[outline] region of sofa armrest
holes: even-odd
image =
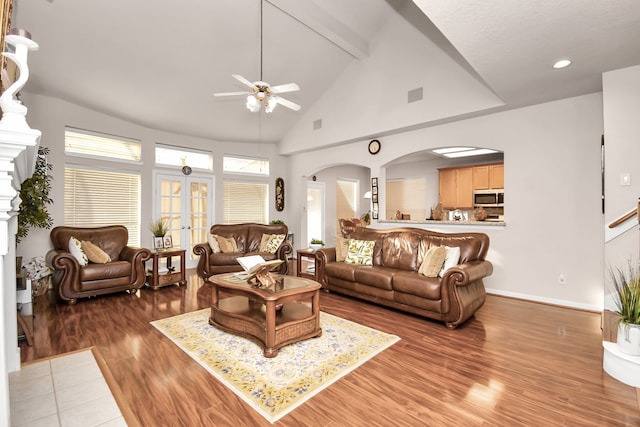
[[[202,243],[194,246],[193,251],[195,255],[199,256],[197,267],[197,273],[199,277],[206,281],[213,273],[211,273],[209,268],[210,264],[210,260],[209,259],[212,252],[210,245],[207,243]]]
[[[132,284],[137,287],[141,287],[146,279],[145,265],[145,261],[151,258],[151,251],[146,248],[142,248],[125,246],[120,254],[120,260],[131,262],[132,266],[130,279]]]
[[[291,244],[288,240],[284,240],[280,246],[277,250],[275,254],[277,258],[283,261],[283,263],[279,267],[277,271],[278,273],[286,275],[288,272],[289,265],[288,261],[289,257],[293,252],[293,248]]]
[[[486,293],[482,279],[492,274],[493,270],[493,266],[489,261],[483,260],[475,260],[455,266],[447,270],[442,279],[442,305],[443,319],[447,327],[451,329],[455,328],[460,324],[464,322],[476,312],[484,303],[486,298]]]
[[[67,288],[72,292],[79,292],[75,285],[80,283],[79,276],[81,267],[78,261],[71,253],[56,249],[48,251],[46,257],[46,261],[53,271],[52,276],[52,281],[58,294],[62,297],[63,295],[62,288]]]
[[[315,264],[316,272],[316,276],[319,282],[324,285],[327,284],[327,281],[325,273],[325,266],[330,262],[336,262],[336,249],[333,247],[325,247],[316,251],[316,260]]]

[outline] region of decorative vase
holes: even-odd
[[[620,323],[618,327],[617,342],[618,349],[623,353],[634,356],[640,356],[640,325]]]
[[[324,246],[321,244],[310,244],[310,248],[314,251],[318,251],[317,250],[322,248]]]
[[[486,220],[487,216],[487,213],[482,206],[481,206],[477,208],[475,212],[475,219],[478,221],[482,221]]]

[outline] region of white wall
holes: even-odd
[[[142,140],[142,174],[141,189],[142,193],[141,216],[142,246],[151,241],[151,234],[147,228],[153,217],[152,176],[154,170],[160,170],[154,166],[154,146],[155,142],[212,151],[214,155],[215,197],[215,211],[212,223],[222,221],[222,204],[223,184],[222,161],[224,153],[268,158],[270,162],[270,219],[281,219],[288,223],[288,192],[287,159],[277,154],[276,146],[272,144],[263,144],[232,142],[222,142],[169,133],[146,128],[133,123],[103,114],[54,98],[24,93],[22,99],[29,108],[29,123],[31,127],[42,131],[41,145],[50,148],[49,161],[53,166],[52,198],[54,202],[50,209],[54,222],[54,226],[63,225],[64,193],[64,166],[66,162],[73,163],[78,161],[64,154],[64,129],[68,126],[138,139]],[[25,261],[36,256],[44,256],[50,247],[49,230],[32,229],[29,235],[18,247],[18,254],[23,256]],[[285,181],[285,209],[282,213],[275,210],[274,190],[276,177],[283,177]],[[134,169],[134,165],[120,164],[121,170]],[[99,161],[94,161],[95,165],[104,164]],[[214,119],[211,126],[215,126]]]
[[[371,168],[371,174],[384,183],[386,176],[385,165],[397,158],[436,146],[474,145],[494,148],[504,152],[505,172],[505,191],[508,195],[508,208],[505,213],[506,227],[482,227],[492,240],[488,259],[494,264],[494,274],[485,281],[485,286],[493,292],[553,303],[597,310],[602,307],[603,291],[603,220],[600,204],[600,139],[603,132],[602,113],[602,95],[598,93],[454,122],[418,130],[394,134],[381,138],[382,151],[373,157],[367,153],[367,139],[337,147],[324,148],[291,156],[290,173],[294,194],[301,194],[300,179],[344,159],[352,159],[352,163]],[[292,222],[304,209],[303,198],[298,197],[291,213]],[[384,187],[380,188],[380,210],[384,213]],[[445,231],[468,230],[467,226],[451,226]],[[558,278],[561,273],[567,278],[567,285],[559,285]],[[376,122],[376,116],[369,121]]]
[[[640,114],[640,65],[624,69],[603,73],[603,105],[605,140],[605,227],[618,218],[636,207],[640,196]],[[639,240],[637,216],[627,222],[632,226],[627,232],[607,242],[605,246],[605,279],[607,294],[610,289],[609,268],[626,268],[626,261],[639,262]],[[631,173],[631,185],[625,186],[621,184],[622,173]]]

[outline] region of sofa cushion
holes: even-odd
[[[82,248],[81,243],[79,240],[72,236],[70,236],[68,245],[69,247],[69,251],[82,267],[88,264],[88,259],[85,253]]]
[[[281,244],[284,240],[286,236],[283,234],[272,234],[266,246],[265,251],[270,253],[275,254]]]
[[[267,249],[267,245],[271,239],[271,236],[272,238],[273,234],[266,234],[266,233],[262,235],[259,248],[259,252],[267,252],[266,247]]]
[[[366,266],[366,267],[355,269],[354,273],[356,282],[361,283],[381,289],[388,290],[393,290],[392,283],[394,277],[398,270],[396,269],[380,266]]]
[[[406,271],[397,271],[393,278],[393,289],[400,292],[434,300],[439,300],[441,297],[441,279],[436,277],[432,278],[426,277],[416,272]]]
[[[439,277],[443,277],[446,271],[446,270],[459,264],[460,256],[460,247],[449,247],[445,247],[446,251],[446,257],[443,265],[438,275]]]
[[[211,254],[209,258],[210,264],[216,266],[238,265],[236,258],[244,256],[245,254],[238,252],[220,252],[222,253]]]
[[[358,240],[354,239],[350,239],[347,257],[345,259],[345,263],[349,264],[353,264],[372,265],[373,249],[374,249],[375,241]]]
[[[349,241],[349,239],[340,236],[336,236],[336,261],[339,262],[344,262],[348,253]]]
[[[208,243],[212,251],[212,253],[219,253],[221,252],[219,244],[217,239],[217,235],[213,234],[208,234]]]
[[[404,270],[410,270],[417,271],[419,267],[417,260],[418,256],[418,247],[420,243],[420,239],[418,234],[411,232],[391,232],[383,237],[382,244],[382,265],[388,267]]]
[[[342,262],[331,262],[325,265],[325,272],[328,276],[340,279],[351,282],[355,282],[355,273],[356,269],[360,267],[364,268],[364,266],[355,265],[351,264],[346,264]]]
[[[446,256],[447,252],[445,247],[439,246],[433,246],[427,251],[423,261],[420,267],[418,272],[423,275],[427,277],[437,277],[442,268],[445,261]]]
[[[81,246],[87,257],[90,262],[95,263],[104,264],[110,262],[111,258],[100,248],[89,241],[82,241]]]
[[[81,269],[80,274],[80,282],[86,282],[97,281],[104,282],[106,276],[110,280],[114,278],[123,277],[127,278],[131,275],[132,265],[130,262],[124,261],[116,261],[105,264],[89,264],[84,268]],[[104,286],[103,282],[102,286]]]
[[[234,253],[238,252],[238,248],[235,239],[232,237],[227,237],[217,236],[217,240],[220,247],[221,252],[224,253]]]

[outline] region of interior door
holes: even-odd
[[[193,246],[207,241],[207,233],[213,222],[213,177],[186,176],[175,174],[157,174],[156,180],[155,217],[167,218],[169,222],[169,234],[172,239],[173,247],[179,247],[186,250],[186,268],[195,268],[197,264],[197,258],[193,253]]]
[[[311,239],[320,239],[324,241],[325,208],[325,184],[320,182],[314,182],[308,181],[307,186],[307,242],[301,242],[300,247],[305,248],[310,243]]]

